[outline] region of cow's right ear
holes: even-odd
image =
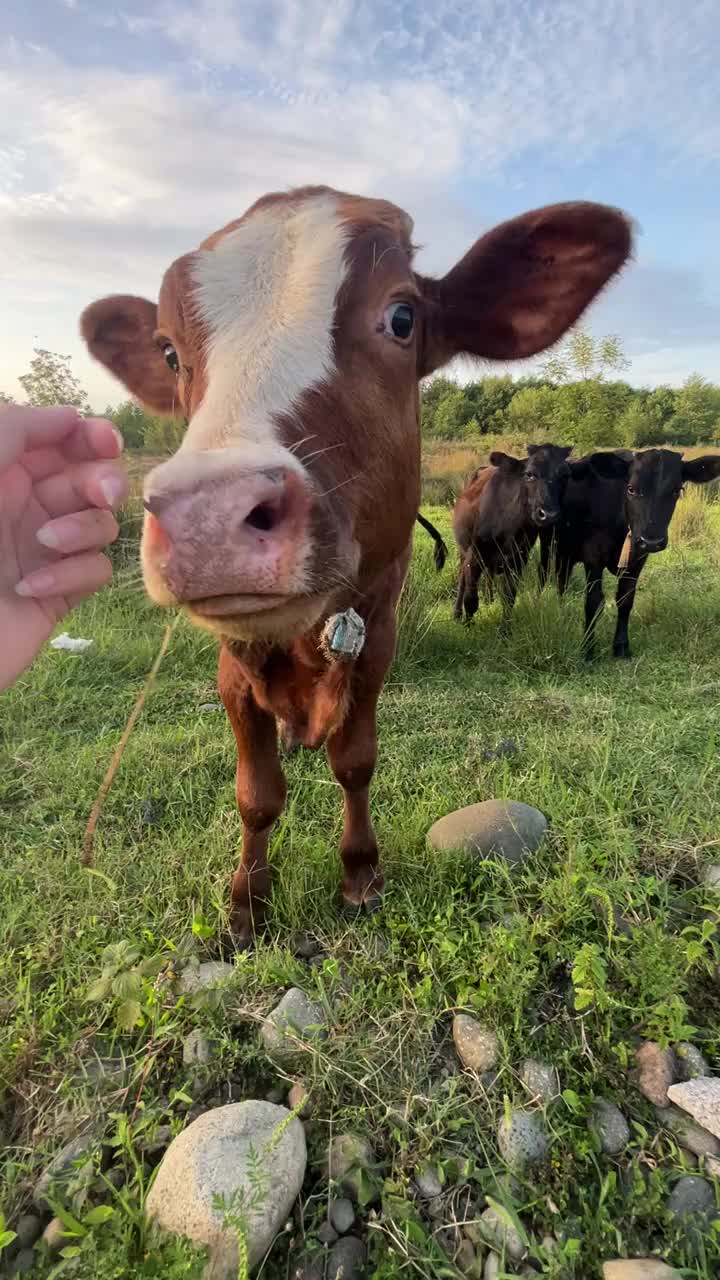
[[[172,416],[182,412],[177,393],[177,381],[156,344],[157,306],[144,298],[126,295],[114,295],[99,300],[89,306],[81,315],[80,330],[91,355],[120,380],[129,391],[148,408],[163,415]]]
[[[523,472],[525,468],[525,461],[514,457],[501,451],[493,451],[489,457],[490,464],[495,467],[506,471],[513,474],[519,474]]]
[[[571,478],[579,480],[584,479],[592,472],[604,479],[627,479],[634,454],[629,451],[621,452],[597,452],[586,457],[570,463]]]

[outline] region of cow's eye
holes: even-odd
[[[406,342],[411,338],[414,326],[414,313],[412,307],[403,301],[389,305],[384,314],[384,331],[401,341]]]
[[[161,344],[161,352],[166,362],[173,373],[177,375],[180,370],[180,361],[176,350],[172,344],[166,341]]]
[[[526,475],[526,482],[529,484],[534,484],[537,480],[537,476],[532,473]]]
[[[627,492],[629,496],[634,497],[640,497],[641,495],[639,490],[632,486],[628,486]]]

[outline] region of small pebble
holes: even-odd
[[[671,1049],[662,1049],[657,1043],[649,1041],[642,1044],[635,1055],[638,1070],[637,1081],[640,1091],[654,1106],[665,1107],[668,1103],[668,1089],[674,1083],[676,1064],[674,1055]]]
[[[362,1241],[352,1236],[346,1236],[335,1244],[328,1256],[326,1275],[327,1280],[358,1280],[362,1277],[366,1259],[366,1250]]]
[[[29,1274],[34,1270],[37,1257],[34,1249],[24,1249],[19,1252],[10,1264],[9,1271],[9,1275],[20,1275]]]
[[[529,1058],[524,1062],[521,1073],[522,1082],[532,1101],[544,1104],[550,1103],[560,1092],[558,1075],[556,1069],[550,1064],[538,1059]]]
[[[669,1211],[677,1217],[684,1218],[689,1216],[710,1214],[715,1208],[715,1196],[712,1186],[703,1178],[692,1174],[679,1179],[675,1185],[668,1199],[667,1206]]]
[[[546,1158],[549,1148],[549,1143],[541,1113],[512,1108],[509,1114],[509,1120],[504,1115],[498,1128],[497,1138],[500,1153],[505,1161],[511,1168],[519,1170],[527,1165],[540,1162]]]
[[[329,1219],[338,1235],[344,1235],[350,1231],[355,1221],[355,1211],[352,1203],[347,1197],[330,1200],[329,1211]]]
[[[714,892],[720,892],[720,864],[710,864],[705,870],[703,877],[703,882],[706,888]]]
[[[212,1055],[212,1044],[202,1031],[196,1029],[189,1034],[183,1042],[182,1058],[184,1066],[189,1069],[194,1069],[206,1066],[210,1062]]]
[[[657,1108],[657,1114],[660,1121],[675,1137],[680,1146],[698,1156],[720,1157],[720,1141],[700,1125],[696,1124],[686,1113],[673,1105],[666,1108]]]
[[[483,1239],[493,1248],[505,1252],[510,1260],[519,1261],[524,1257],[526,1250],[525,1246],[517,1230],[508,1219],[493,1207],[489,1207],[480,1215],[480,1231]]]
[[[453,1038],[458,1055],[464,1067],[478,1074],[491,1070],[496,1066],[499,1055],[499,1044],[497,1034],[490,1028],[485,1026],[469,1015],[459,1014],[453,1018]]]
[[[47,1225],[41,1237],[51,1252],[57,1252],[68,1243],[66,1235],[65,1227],[60,1218],[54,1217]]]
[[[599,1099],[593,1106],[588,1121],[590,1128],[597,1134],[603,1151],[607,1154],[616,1155],[628,1145],[631,1135],[628,1123],[620,1109],[612,1102],[606,1099]]]
[[[660,1259],[647,1258],[649,1259],[620,1259],[604,1262],[603,1267],[603,1280],[681,1280],[680,1273]]]
[[[500,1262],[497,1254],[490,1252],[487,1257],[485,1262],[483,1274],[483,1280],[496,1280],[500,1273]]]
[[[720,1179],[720,1159],[709,1156],[705,1158],[704,1165],[705,1171],[711,1176],[717,1179]]]
[[[426,1199],[431,1200],[441,1195],[442,1191],[442,1185],[436,1172],[432,1166],[428,1166],[416,1173],[415,1180],[415,1184],[421,1196]]]
[[[671,1086],[668,1092],[670,1100],[692,1116],[695,1121],[716,1137],[720,1139],[720,1077],[701,1077],[693,1080]]]
[[[710,1067],[702,1052],[692,1044],[685,1041],[675,1046],[676,1070],[676,1077],[679,1082],[685,1082],[695,1078],[710,1075]]]
[[[16,1239],[15,1243],[19,1250],[31,1248],[42,1233],[42,1220],[38,1215],[32,1214],[25,1214],[20,1217],[15,1228],[16,1235]]]
[[[334,1245],[338,1238],[338,1234],[330,1222],[324,1221],[318,1229],[317,1233],[317,1237],[321,1244],[328,1246]]]
[[[296,1081],[289,1091],[287,1101],[288,1108],[293,1111],[297,1112],[301,1119],[307,1119],[310,1113],[310,1108],[309,1104],[310,1100],[305,1084],[301,1081]]]
[[[327,1035],[326,1020],[322,1009],[301,988],[290,988],[262,1024],[261,1034],[265,1050],[275,1058],[292,1058],[305,1051],[307,1044],[324,1039]]]

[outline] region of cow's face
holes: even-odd
[[[515,476],[516,482],[520,487],[528,522],[538,529],[550,527],[556,523],[560,516],[566,488],[571,472],[567,461],[573,447],[546,445],[528,445],[528,458],[519,460],[496,450],[490,456],[490,463]]]
[[[663,551],[668,545],[669,526],[685,482],[705,483],[720,475],[720,456],[711,455],[684,462],[681,454],[665,449],[652,449],[635,455],[628,463],[626,497],[626,513],[633,544],[641,554]]]
[[[241,218],[169,267],[157,303],[123,296],[104,299],[87,308],[81,326],[90,351],[155,411],[182,413],[189,422],[180,450],[146,477],[142,562],[147,591],[158,604],[182,604],[197,622],[225,635],[245,639],[286,640],[310,627],[351,592],[363,590],[408,545],[419,498],[418,379],[461,352],[498,359],[526,357],[556,341],[628,255],[631,235],[622,215],[598,205],[565,205],[528,214],[492,231],[442,280],[427,280],[412,270],[411,219],[396,206],[316,187],[262,199]]]

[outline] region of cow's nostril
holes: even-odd
[[[279,520],[279,512],[277,507],[266,502],[259,504],[250,511],[244,522],[252,528],[262,532],[270,532],[275,527]]]

